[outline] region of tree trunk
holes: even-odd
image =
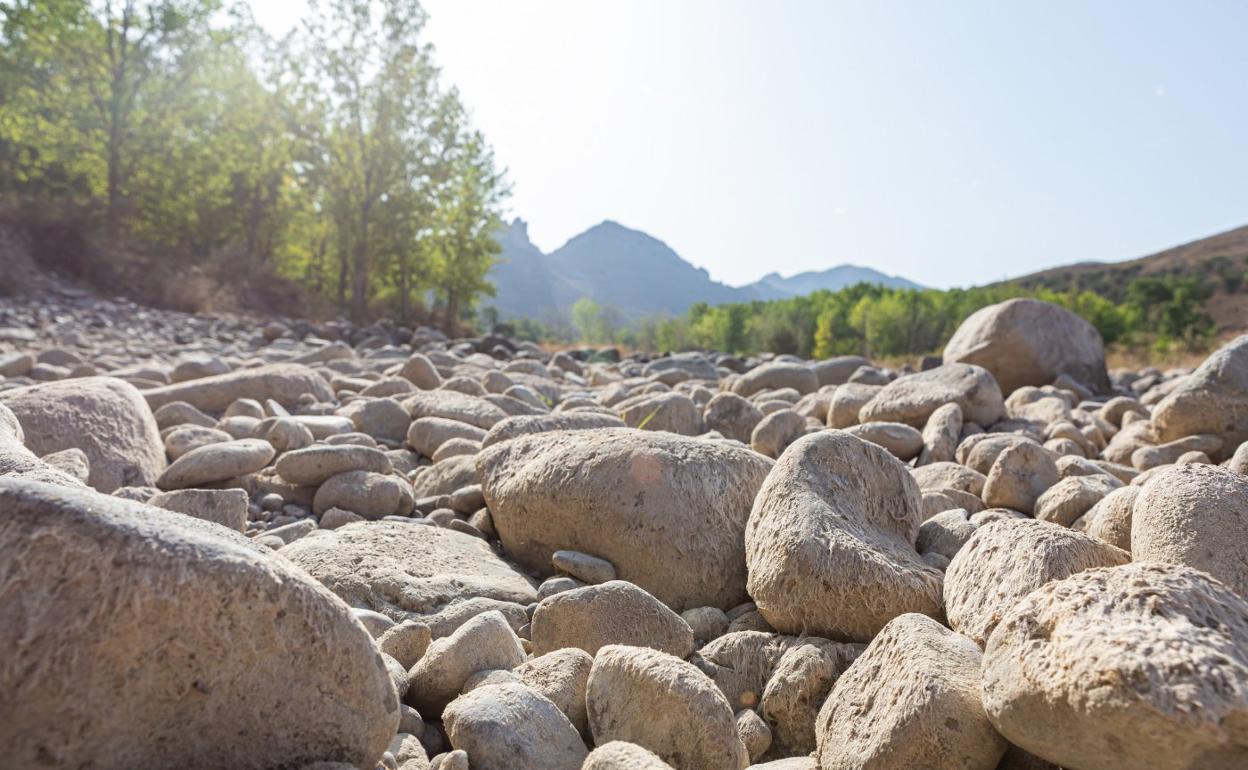
[[[410,315],[409,299],[410,285],[410,272],[409,259],[405,252],[397,256],[399,263],[399,301],[400,305],[399,310],[400,322],[405,325],[408,323]]]
[[[348,278],[348,271],[349,261],[348,250],[345,244],[340,243],[338,251],[339,253],[339,265],[337,287],[337,304],[340,312],[346,309],[346,290]]]
[[[449,335],[453,336],[457,333],[459,326],[458,320],[459,316],[460,301],[459,292],[453,290],[448,292],[445,310],[444,327],[444,331]]]

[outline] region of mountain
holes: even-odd
[[[901,277],[888,275],[869,268],[850,265],[841,265],[821,271],[807,271],[785,278],[774,272],[741,288],[756,294],[759,299],[770,300],[802,296],[821,290],[834,291],[860,283],[871,283],[893,288],[920,289],[920,285]]]
[[[495,297],[485,300],[485,304],[493,305],[503,317],[554,318],[561,312],[554,300],[554,288],[557,278],[548,271],[545,255],[529,240],[527,223],[517,218],[499,232],[497,239],[502,249],[499,260],[491,271],[490,278],[496,289]]]
[[[774,272],[747,286],[732,287],[712,279],[706,270],[690,264],[666,244],[648,234],[608,220],[586,230],[549,254],[544,254],[529,240],[526,222],[517,218],[499,232],[498,239],[503,251],[490,277],[496,288],[496,296],[484,304],[495,306],[502,317],[528,317],[546,321],[567,318],[573,304],[584,296],[617,311],[625,322],[652,316],[682,314],[696,302],[716,304],[795,297],[822,289],[834,290],[860,282],[919,288],[915,283],[866,268],[844,265],[784,278]]]
[[[1161,251],[1148,256],[1121,262],[1085,262],[1053,268],[1016,278],[1006,282],[1033,289],[1042,287],[1057,291],[1090,290],[1116,301],[1122,300],[1129,282],[1138,277],[1188,276],[1200,278],[1212,292],[1206,303],[1206,309],[1219,331],[1248,329],[1248,225]]]
[[[574,237],[547,257],[548,268],[562,279],[554,284],[556,304],[567,309],[582,296],[591,297],[601,305],[615,308],[628,320],[654,315],[683,313],[694,303],[720,304],[748,299],[741,291],[712,280],[706,270],[694,267],[664,243],[643,232],[631,229],[608,220]]]

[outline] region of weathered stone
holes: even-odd
[[[1029,519],[992,522],[979,527],[952,559],[945,574],[944,591],[945,610],[952,628],[982,646],[1005,614],[1021,599],[1043,585],[1092,568],[1116,566],[1130,562],[1130,554],[1097,539],[1051,523]]]
[[[952,632],[930,618],[915,614],[904,614],[891,621],[837,681],[818,716],[816,754],[820,770],[864,770],[868,768],[929,768],[933,770],[994,770],[1006,749],[1006,742],[992,726],[980,702],[980,651],[971,641]]]
[[[748,755],[737,734],[734,713],[725,697],[710,679],[691,664],[661,652],[643,648],[612,645],[601,649],[595,658],[588,683],[586,696],[589,721],[595,742],[600,744],[618,740],[631,742],[650,750],[678,770],[698,770],[705,768],[743,769],[749,764]]]
[[[454,700],[444,711],[443,720],[452,745],[467,752],[474,770],[580,770],[588,752],[578,733],[565,715],[547,698],[531,688],[521,684],[498,684],[478,688]]]
[[[500,605],[518,606],[520,617],[524,617],[523,607],[538,600],[533,582],[497,556],[483,540],[444,529],[399,522],[382,521],[347,525],[313,538],[304,539],[282,550],[283,555],[317,579],[352,606],[378,611],[397,621],[418,620],[436,628],[435,619],[451,608],[478,600],[476,613]]]
[[[556,550],[577,550],[605,558],[614,565],[620,578],[636,584],[678,611],[697,606],[731,607],[745,599],[745,559],[742,539],[753,498],[771,462],[747,449],[667,434],[616,429],[547,433],[517,438],[485,449],[477,458],[480,480],[496,529],[507,553],[521,564],[546,576],[551,573],[551,557]]]
[[[534,654],[541,655],[564,648],[579,648],[593,655],[603,646],[619,644],[657,649],[683,659],[694,651],[694,636],[691,628],[680,616],[642,589],[626,581],[614,580],[603,584],[582,587],[556,594],[542,600],[533,614],[531,630]]]
[[[72,448],[82,449],[90,464],[89,486],[106,493],[124,486],[151,486],[165,469],[164,448],[154,417],[136,388],[118,379],[107,377],[89,377],[0,391],[0,400],[21,423],[26,448],[40,456]]]
[[[1181,564],[1206,572],[1243,596],[1248,596],[1248,552],[1244,549],[1248,540],[1248,479],[1228,469],[1204,465],[1182,465],[1165,470],[1144,485],[1132,508],[1130,530],[1131,553],[1137,560]]]
[[[952,363],[897,379],[885,386],[865,405],[860,409],[859,418],[862,422],[899,422],[921,429],[937,409],[948,404],[957,404],[966,420],[983,425],[991,425],[1006,416],[1002,394],[992,374],[982,367],[968,364]]]
[[[180,490],[159,493],[147,501],[149,505],[184,514],[199,519],[212,522],[239,532],[246,531],[248,500],[246,491],[239,489],[215,490],[191,489]]]
[[[173,401],[183,401],[205,412],[222,412],[237,399],[250,398],[262,402],[270,398],[283,406],[294,404],[306,393],[319,402],[333,401],[333,394],[327,381],[313,370],[300,364],[284,363],[234,371],[224,374],[192,380],[142,391],[143,396],[151,408],[155,409]]]
[[[776,464],[758,492],[745,536],[750,593],[768,624],[785,633],[811,633],[839,640],[864,641],[873,637],[892,617],[917,610],[937,618],[941,612],[941,573],[925,565],[914,548],[921,517],[918,486],[903,465],[883,449],[840,431],[826,431],[799,439]]]
[[[1100,770],[1184,770],[1243,767],[1248,761],[1248,738],[1240,727],[1248,717],[1248,602],[1220,583],[1189,567],[1151,563],[1134,563],[1112,568],[1089,570],[1041,587],[1015,604],[990,636],[984,655],[982,692],[984,708],[1001,735],[1028,752],[1063,767],[1094,767]]]
[[[1073,313],[1050,303],[1029,299],[1013,299],[980,309],[963,321],[944,349],[944,363],[967,363],[981,366],[993,374],[1005,395],[1025,385],[1041,386],[1051,383],[1060,375],[1067,374],[1077,382],[1097,392],[1109,392],[1110,386],[1105,367],[1103,343],[1100,335],[1093,326]]]
[[[156,486],[163,490],[185,489],[227,480],[246,474],[255,472],[265,467],[275,454],[275,450],[268,442],[258,439],[243,439],[234,441],[210,444],[191,450],[170,465],[156,481]]]
[[[372,768],[386,749],[399,723],[397,698],[373,642],[343,603],[298,569],[218,525],[92,492],[0,479],[0,617],[0,638],[7,655],[0,676],[0,744],[6,747],[6,762],[21,766],[91,764],[102,767],[271,768],[324,760]],[[334,699],[325,699],[325,682],[333,682]],[[291,661],[298,661],[299,676],[292,676]]]

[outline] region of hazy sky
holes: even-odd
[[[647,231],[720,280],[739,285],[774,270],[786,274],[851,262],[940,287],[974,285],[1070,261],[1130,258],[1248,223],[1248,2],[1107,0],[843,2],[806,0],[427,0],[429,35],[447,81],[456,84],[514,183],[510,212],[529,221],[532,239],[547,251],[604,218]],[[300,13],[303,0],[252,0],[259,20],[275,31],[284,31]]]

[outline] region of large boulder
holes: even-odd
[[[1248,597],[1248,478],[1225,468],[1207,465],[1187,464],[1164,469],[1145,483],[1132,508],[1130,528],[1131,553],[1135,559],[1186,565],[1210,574],[1243,596]]]
[[[216,524],[87,491],[0,478],[0,642],[6,654],[0,672],[0,740],[6,751],[4,764],[21,767],[90,765],[96,767],[258,768],[294,767],[320,760],[371,768],[380,760],[399,724],[398,699],[371,637],[338,598],[289,563]]]
[[[955,403],[961,408],[963,419],[987,427],[1004,418],[1005,410],[1002,393],[992,374],[982,367],[968,364],[952,363],[900,378],[884,386],[858,413],[861,422],[900,422],[922,429],[933,412],[946,404]]]
[[[1118,567],[1089,570],[1043,586],[1014,605],[991,635],[983,656],[983,704],[992,722],[1007,739],[1028,752],[1063,767],[1108,770],[1231,770],[1248,766],[1248,602],[1206,574],[1183,566],[1136,562]]]
[[[904,614],[890,621],[837,681],[819,713],[816,729],[819,770],[867,770],[871,768],[923,768],[927,770],[995,770],[1008,744],[994,729],[980,702],[980,650],[971,642],[924,615]]]
[[[520,437],[490,447],[477,456],[477,472],[495,527],[508,555],[530,570],[546,575],[552,574],[551,557],[556,550],[574,550],[609,560],[623,579],[636,584],[678,611],[707,605],[726,609],[746,600],[743,534],[753,499],[772,462],[745,448],[665,433],[615,429],[554,432]]]
[[[595,742],[601,744],[618,740],[631,742],[650,750],[678,770],[702,770],[706,768],[742,770],[750,763],[745,748],[737,734],[734,713],[724,695],[708,677],[692,665],[670,655],[646,648],[612,645],[601,649],[595,659],[588,681],[586,699],[590,726]]]
[[[533,582],[495,554],[483,539],[446,529],[403,522],[380,521],[349,524],[314,537],[305,537],[281,549],[281,553],[341,597],[349,606],[380,612],[396,621],[421,620],[442,616],[456,606],[477,600],[471,607],[519,606],[523,618],[523,606],[538,600]]]
[[[749,592],[763,617],[773,628],[784,633],[813,634],[839,640],[868,641],[892,618],[910,611],[937,617],[941,614],[941,574],[923,562],[914,547],[921,522],[919,487],[904,465],[882,448],[840,431],[825,431],[798,439],[780,458],[758,492],[745,536]]]
[[[1008,519],[988,523],[978,528],[952,559],[945,573],[944,592],[945,608],[951,628],[983,646],[1000,620],[1016,602],[1041,586],[1091,568],[1116,566],[1130,562],[1131,554],[1090,536],[1073,531],[1061,525],[1030,519]]]
[[[71,448],[82,449],[89,461],[88,485],[106,494],[124,486],[152,486],[165,468],[164,446],[151,410],[136,387],[119,379],[107,377],[90,377],[42,384],[0,392],[0,402],[9,408],[21,424],[27,449],[40,456]]]
[[[1103,342],[1095,327],[1075,314],[1059,306],[1033,299],[1013,299],[978,310],[963,321],[945,347],[943,362],[976,364],[991,372],[1005,395],[1026,385],[1040,386],[1050,384],[1063,373],[1096,392],[1109,392],[1110,385],[1105,365]]]
[[[206,412],[222,412],[237,399],[253,399],[262,403],[270,399],[284,406],[294,405],[305,394],[312,396],[318,402],[332,402],[335,396],[327,381],[311,368],[300,364],[284,363],[237,370],[227,373],[145,390],[142,394],[152,409],[177,401],[182,401]]]
[[[1186,377],[1153,408],[1152,424],[1160,441],[1167,442],[1198,434],[1213,434],[1223,438],[1223,451],[1215,456],[1215,460],[1225,459],[1242,443],[1248,440],[1248,334],[1238,337],[1209,356],[1190,376]]]

